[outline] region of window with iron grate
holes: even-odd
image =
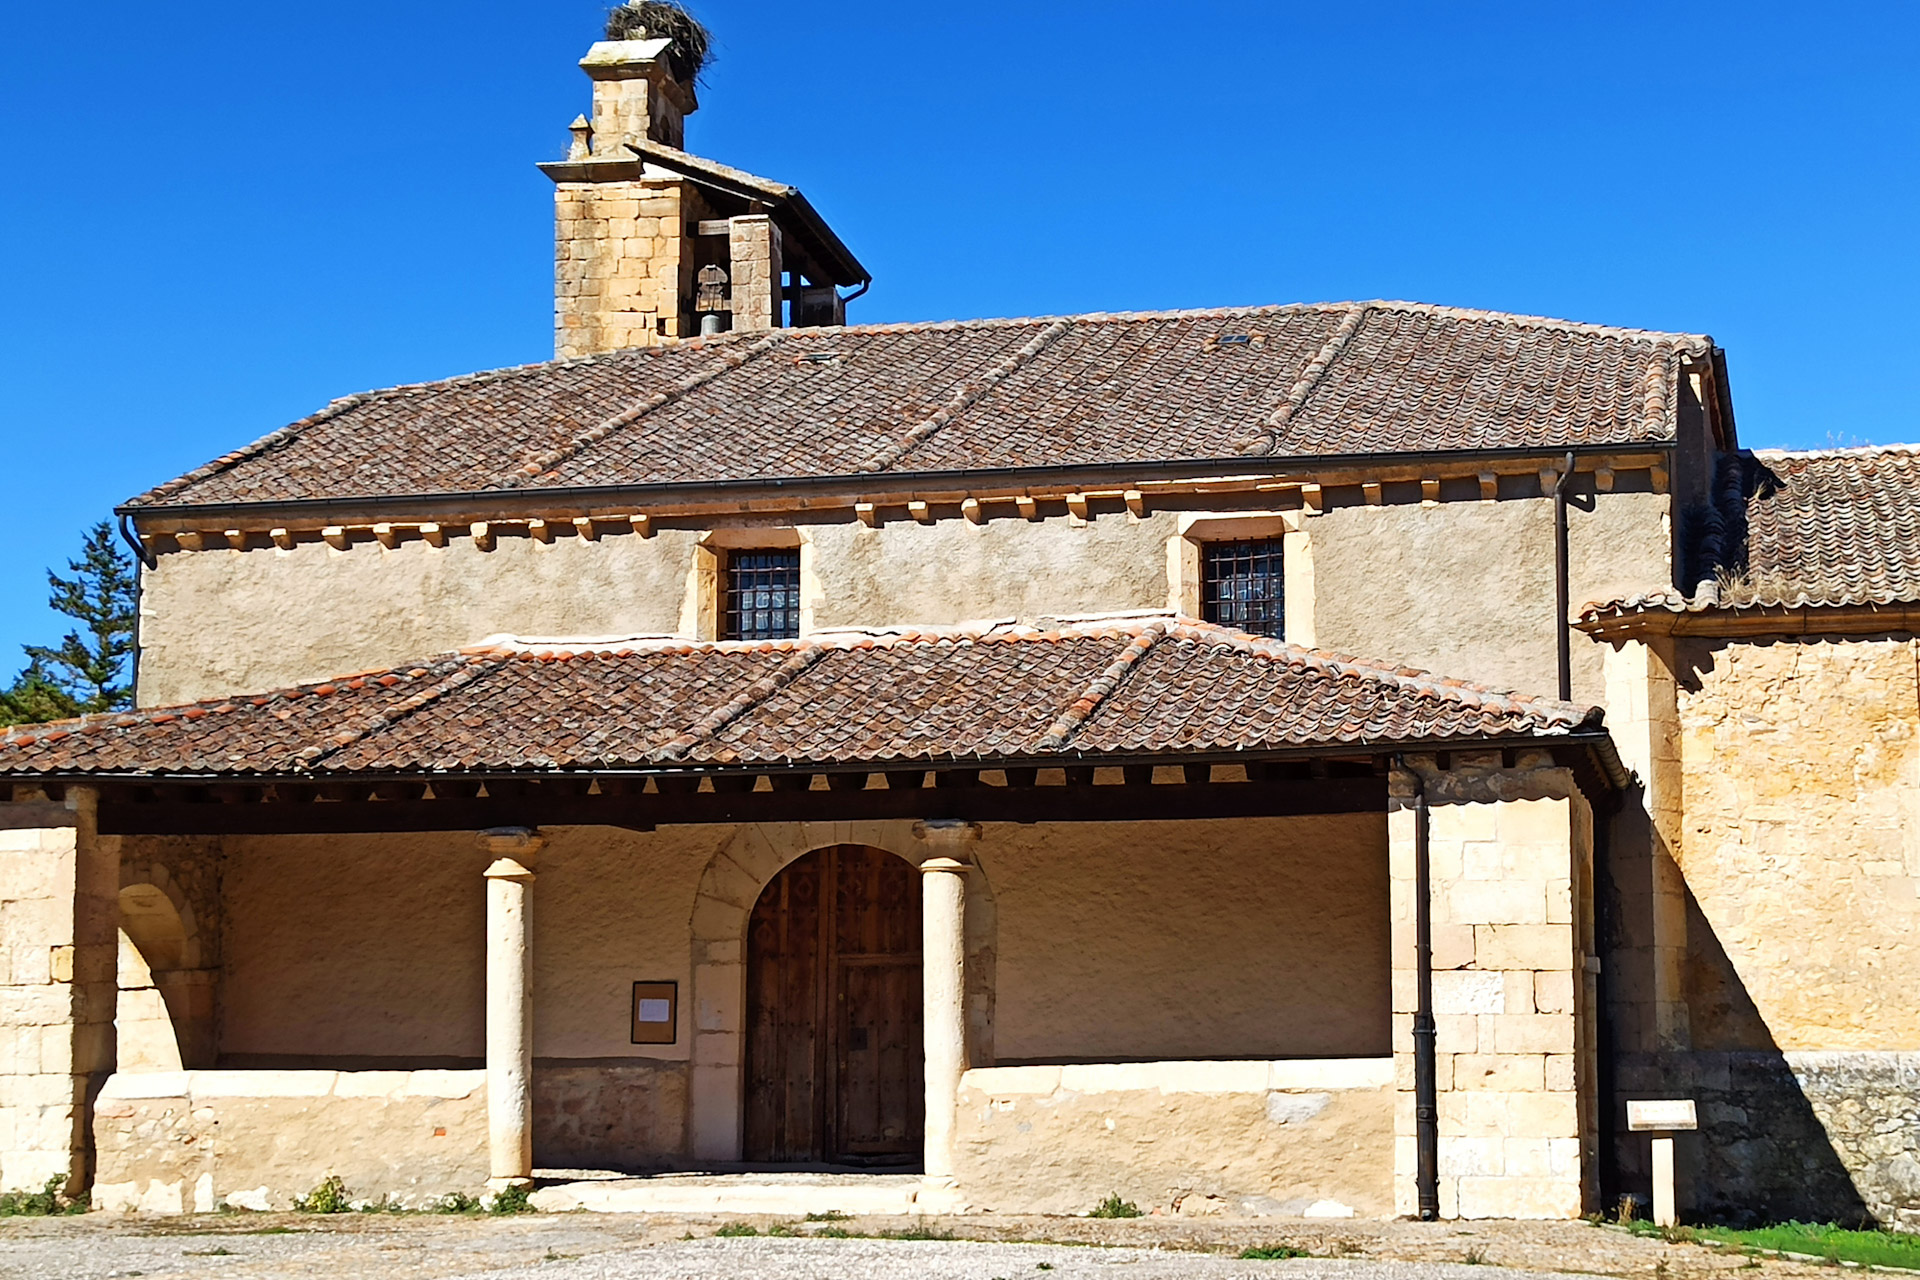
[[[737,550],[727,555],[723,639],[740,640],[787,639],[799,634],[799,550],[782,550]]]
[[[1283,542],[1279,539],[1207,543],[1203,546],[1202,609],[1204,620],[1261,635],[1284,639]]]

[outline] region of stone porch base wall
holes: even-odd
[[[1887,1227],[1920,1232],[1920,1052],[1701,1052],[1624,1055],[1617,1066],[1616,1089],[1620,1098],[1689,1097],[1696,1101],[1701,1130],[1678,1139],[1679,1199],[1683,1215],[1736,1222],[1789,1219],[1854,1223],[1867,1216]],[[1650,1196],[1648,1135],[1616,1131],[1623,1191]]]
[[[975,1068],[962,1077],[957,1173],[961,1196],[974,1210],[1082,1214],[1113,1193],[1143,1209],[1183,1214],[1387,1216],[1393,1211],[1393,1062],[1385,1057],[1362,1059],[1203,1061]]]
[[[96,1173],[93,1208],[170,1213],[215,1211],[221,1204],[252,1210],[285,1209],[331,1173],[340,1176],[355,1199],[419,1207],[452,1190],[478,1195],[488,1176],[484,1071],[267,1071],[263,1070],[116,1074],[107,1081],[95,1108]]]

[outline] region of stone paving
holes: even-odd
[[[73,1218],[0,1220],[0,1280],[202,1280],[292,1280],[662,1280],[714,1276],[799,1280],[878,1280],[889,1277],[941,1280],[1186,1280],[1236,1280],[1241,1277],[1326,1276],[1349,1280],[1463,1280],[1572,1273],[1700,1280],[1738,1269],[1781,1277],[1832,1275],[1832,1270],[1647,1239],[1579,1223],[1460,1223],[1150,1218],[1122,1221],[1032,1217],[862,1218],[829,1224],[763,1217],[746,1220],[757,1229],[798,1233],[795,1237],[715,1237],[717,1228],[740,1219],[668,1215],[536,1214],[508,1218],[375,1214],[317,1215],[243,1214],[170,1218],[93,1214]],[[1313,1257],[1287,1261],[1241,1261],[1236,1256],[1248,1246],[1305,1248]],[[953,1240],[897,1240],[871,1237],[914,1229],[953,1234]],[[820,1238],[822,1231],[849,1232],[849,1238]]]

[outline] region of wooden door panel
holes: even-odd
[[[924,1109],[922,1059],[920,964],[894,962],[842,963],[840,970],[840,1055],[836,1093],[839,1154],[854,1157],[913,1156],[920,1150]]]
[[[751,913],[749,929],[746,1152],[748,1160],[774,1162],[819,1160],[825,1128],[824,1052],[821,1011],[825,1004],[822,891],[827,866],[816,854],[791,863],[764,891]]]
[[[860,846],[836,846],[807,854],[784,869],[763,891],[750,916],[748,935],[745,1154],[753,1162],[871,1161],[909,1159],[921,1149],[923,1122],[919,875],[908,863],[884,851]]]

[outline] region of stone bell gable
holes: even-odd
[[[704,334],[846,323],[841,287],[865,288],[870,275],[797,189],[700,158],[684,150],[685,119],[699,108],[694,86],[675,73],[669,39],[596,42],[579,64],[593,84],[592,115],[575,118],[566,160],[539,166],[556,183],[555,352],[564,359]]]

